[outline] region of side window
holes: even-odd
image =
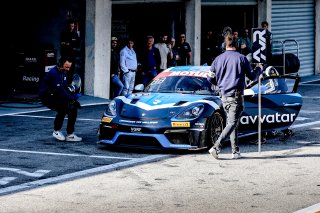
[[[295,79],[284,78],[280,77],[276,77],[272,78],[268,78],[261,81],[261,93],[264,94],[271,94],[288,93],[292,93],[295,80]],[[250,88],[253,92],[255,94],[259,93],[258,92],[258,84],[256,84]]]

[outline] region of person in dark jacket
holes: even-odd
[[[54,122],[54,130],[52,134],[57,140],[62,141],[80,141],[83,139],[74,134],[75,124],[77,117],[78,110],[81,106],[77,100],[79,96],[71,91],[74,89],[68,84],[67,79],[67,72],[70,71],[73,62],[71,57],[64,57],[59,60],[58,65],[52,68],[46,75],[42,81],[39,90],[39,96],[43,104],[49,108],[57,112]],[[66,137],[61,131],[66,114],[68,116],[67,125],[66,131],[68,132]]]
[[[111,57],[110,62],[111,66],[110,67],[111,77],[111,81],[110,81],[112,86],[110,89],[110,94],[111,99],[112,99],[120,95],[122,91],[124,86],[120,79],[120,67],[119,65],[120,57],[119,53],[117,49],[117,44],[118,40],[116,37],[112,37],[111,42]]]
[[[71,57],[73,61],[72,66],[70,69],[68,73],[68,80],[72,80],[71,79],[74,73],[76,73],[76,60],[78,55],[79,57],[80,49],[80,38],[77,32],[77,23],[74,19],[69,19],[67,24],[67,28],[65,31],[61,32],[60,39],[60,53],[61,57]]]
[[[261,21],[261,26],[264,30],[265,28],[266,34],[266,46],[267,52],[266,59],[266,63],[270,65],[272,61],[272,50],[273,46],[272,45],[273,35],[269,29],[268,30],[269,26],[269,23],[267,21],[263,21],[262,23]]]
[[[146,46],[141,52],[138,56],[138,60],[141,64],[142,68],[142,83],[146,86],[158,73],[160,69],[161,58],[160,54],[159,49],[154,47],[154,37],[152,36],[147,36],[147,39]]]
[[[179,41],[176,45],[177,51],[178,51],[177,64],[178,66],[182,66],[191,65],[192,57],[192,52],[190,44],[187,42],[186,41],[186,35],[183,33],[181,33],[179,37]]]
[[[246,57],[238,52],[236,48],[236,37],[229,33],[225,38],[226,50],[225,52],[216,57],[212,64],[210,69],[212,78],[211,82],[218,86],[221,96],[222,104],[227,116],[227,124],[209,152],[214,158],[218,159],[218,155],[222,146],[222,144],[229,136],[232,150],[232,158],[236,159],[241,157],[238,145],[238,138],[237,131],[240,118],[244,108],[243,99],[243,95],[245,87],[246,75],[251,80],[255,80],[261,72],[263,67],[260,63],[255,70],[252,70],[251,65]]]

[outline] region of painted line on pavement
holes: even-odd
[[[38,118],[53,119],[55,119],[55,117],[45,116],[41,116],[25,115],[10,115],[8,116],[17,117],[23,117]],[[86,121],[101,121],[101,119],[91,119],[81,118],[77,118],[77,120]],[[67,118],[64,119],[67,120]]]
[[[86,157],[93,158],[110,159],[114,159],[131,160],[135,159],[137,158],[120,157],[108,156],[92,155],[74,154],[62,153],[46,152],[32,151],[26,150],[22,150],[4,149],[0,149],[0,151],[5,152],[25,153],[32,154],[52,155],[59,156],[77,157]]]
[[[33,113],[46,111],[50,111],[50,109],[48,108],[43,108],[45,109],[31,110],[21,111],[12,113],[0,114],[0,118],[2,116],[19,115],[20,114]],[[81,104],[81,106],[85,107],[83,106],[88,106],[103,105],[109,103],[107,102],[101,102],[97,103],[83,104]]]
[[[44,179],[39,180],[31,182],[28,182],[20,185],[8,187],[6,188],[0,189],[0,195],[2,195],[14,192],[33,188],[41,186],[47,184],[60,183],[58,182],[66,181],[85,176],[99,173],[103,172],[107,172],[130,166],[141,163],[145,163],[163,159],[168,157],[168,155],[152,155],[146,157],[134,159],[109,165],[99,167],[85,170],[55,177]]]
[[[306,208],[293,212],[294,213],[316,213],[320,212],[320,203],[316,204]]]
[[[293,125],[292,124],[291,128],[299,128],[304,127],[311,126],[315,125],[320,124],[320,121],[316,121],[314,122],[305,123]]]

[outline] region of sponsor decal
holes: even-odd
[[[172,72],[168,71],[169,72],[161,72],[156,78],[156,79],[161,78],[167,77],[170,76],[185,76],[198,77],[207,78],[209,74],[209,72],[207,71],[176,71]]]
[[[204,127],[206,125],[203,123],[195,123],[195,126]]]
[[[154,99],[153,104],[156,104],[161,103],[161,100],[155,100]]]
[[[39,80],[39,77],[31,76],[23,76],[22,79],[22,81],[33,82],[39,82],[40,78]]]
[[[275,113],[277,114],[263,115],[261,118],[261,122],[264,123],[285,123],[292,122],[294,121],[296,116],[298,116],[294,113],[288,114],[283,114]],[[258,116],[256,115],[254,116],[242,116],[240,119],[241,124],[247,125],[250,124],[254,124],[258,122]]]
[[[49,66],[45,66],[45,72],[49,72],[51,68],[55,67],[55,65],[51,65]]]
[[[175,72],[170,73],[169,77],[170,76],[191,76],[200,77],[207,78],[208,76],[208,72],[204,72],[202,71],[198,72],[192,71],[179,71]]]
[[[141,132],[142,128],[135,127],[131,127],[131,132],[132,132],[136,133]]]
[[[190,127],[190,122],[171,122],[171,126],[174,127]]]
[[[101,123],[102,122],[110,123],[111,122],[113,118],[108,117],[104,117],[101,119]]]
[[[252,62],[255,63],[266,63],[266,56],[267,52],[266,45],[266,31],[263,29],[256,28],[251,30],[253,34],[252,36],[253,40],[252,45],[253,58]]]
[[[156,121],[135,121],[123,120],[118,121],[123,123],[138,124],[158,124],[158,122]]]
[[[26,63],[37,63],[37,58],[35,57],[26,57],[25,60]]]
[[[51,58],[55,57],[55,53],[53,52],[49,52],[46,54],[47,58]]]

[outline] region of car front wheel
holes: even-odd
[[[209,122],[208,128],[207,147],[210,148],[214,145],[215,142],[221,134],[223,130],[224,126],[224,121],[223,117],[220,112],[216,111],[210,119]]]

